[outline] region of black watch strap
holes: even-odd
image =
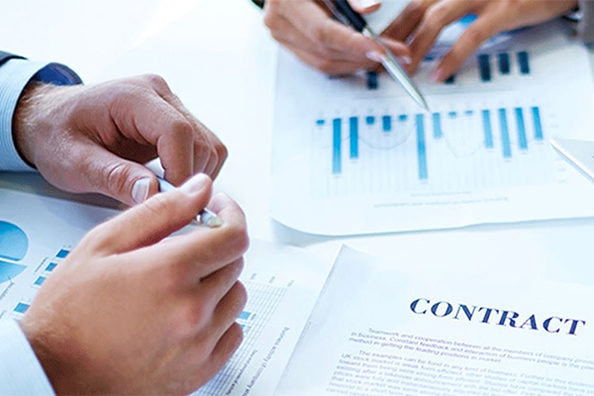
[[[252,0],[253,3],[260,8],[263,9],[265,4],[265,0]]]

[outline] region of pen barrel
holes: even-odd
[[[334,4],[337,10],[347,18],[353,28],[361,33],[367,24],[364,18],[351,7],[347,0],[334,0]]]

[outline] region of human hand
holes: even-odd
[[[372,39],[332,19],[328,10],[324,7],[323,2],[316,0],[266,0],[264,16],[264,21],[275,39],[290,50],[305,63],[329,75],[338,75],[351,73],[361,69],[370,69],[377,68],[385,51]],[[348,0],[354,10],[360,13],[366,13],[377,10],[380,6],[380,2],[376,0]],[[402,59],[404,64],[408,62],[409,52],[407,47],[402,43],[386,38],[384,42],[394,55]]]
[[[414,72],[437,39],[439,34],[446,26],[470,13],[477,15],[477,19],[470,25],[453,46],[441,60],[433,73],[432,78],[435,82],[443,81],[456,72],[463,62],[480,47],[485,40],[503,31],[537,24],[554,18],[570,11],[577,6],[577,0],[412,0],[383,33],[389,37],[405,42],[409,42],[412,60],[409,70]]]
[[[216,177],[227,155],[226,148],[212,132],[191,115],[160,76],[147,75],[87,86],[61,86],[30,84],[16,108],[14,126],[14,138],[17,149],[24,159],[36,167],[48,181],[58,187],[71,192],[95,192],[104,194],[130,205],[142,202],[158,191],[157,178],[142,164],[159,156],[167,179],[175,185],[179,185],[198,171]]]
[[[243,266],[242,256],[248,244],[244,214],[236,204],[224,195],[217,195],[210,201],[212,183],[204,174],[192,178],[180,188],[154,197],[90,231],[44,283],[20,324],[57,394],[101,393],[106,394],[187,394],[204,384],[221,368],[241,342],[242,330],[234,321],[245,305],[246,293],[242,284],[237,280]],[[217,228],[198,228],[191,232],[162,240],[191,221],[207,204],[223,219],[223,225]]]

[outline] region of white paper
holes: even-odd
[[[245,259],[245,268],[240,278],[246,287],[248,294],[247,305],[237,321],[244,328],[244,341],[225,367],[207,384],[194,394],[200,395],[226,395],[271,394],[276,386],[284,368],[310,314],[330,269],[331,263],[322,263],[314,257],[296,248],[276,245],[262,241],[252,241]],[[116,211],[35,195],[0,189],[0,318],[21,319],[32,302],[43,282],[64,259],[86,232],[101,222],[117,214]]]
[[[546,394],[594,394],[594,313],[590,307],[594,297],[594,289],[583,285],[568,284],[497,273],[496,269],[458,272],[454,263],[450,267],[436,270],[414,267],[412,259],[405,263],[383,262],[349,248],[342,249],[275,395],[326,395],[337,394],[369,396],[391,394]]]
[[[456,24],[433,50],[434,60],[424,62],[414,78],[428,101],[432,113],[424,113],[387,74],[380,75],[378,89],[368,90],[365,74],[332,80],[305,65],[286,51],[281,51],[279,60],[275,123],[273,139],[271,215],[281,223],[301,231],[317,234],[341,235],[458,227],[476,224],[594,216],[594,187],[569,169],[548,144],[551,137],[588,137],[593,124],[594,88],[586,47],[568,37],[561,23],[554,22],[533,28],[499,36],[489,41],[479,53],[488,56],[490,82],[481,75],[477,56],[471,57],[456,75],[454,84],[432,84],[429,79],[440,57],[463,28]],[[509,73],[505,74],[499,62],[503,53],[509,58]],[[522,73],[520,58],[522,53],[528,57],[528,70]],[[389,117],[389,131],[384,130],[383,116]]]

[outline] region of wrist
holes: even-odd
[[[18,101],[13,118],[12,129],[14,145],[18,153],[25,162],[32,167],[37,168],[36,153],[39,148],[50,143],[45,141],[49,131],[59,123],[62,118],[60,109],[60,105],[64,98],[63,92],[69,90],[77,90],[70,86],[60,86],[33,81],[28,83]],[[50,142],[57,145],[60,142]]]
[[[20,97],[16,107],[13,119],[13,126],[12,130],[15,147],[18,153],[25,162],[30,166],[35,168],[33,149],[34,146],[31,131],[33,127],[32,117],[34,117],[34,111],[39,95],[47,89],[43,83],[33,81],[28,83]]]

